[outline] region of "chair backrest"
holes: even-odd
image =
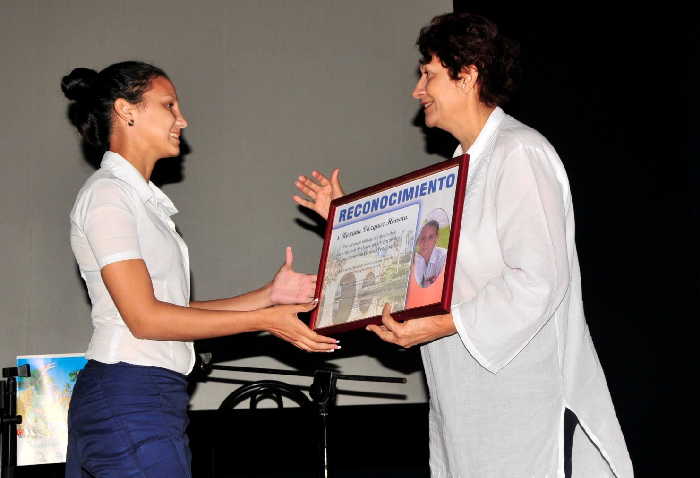
[[[274,380],[260,380],[242,386],[230,393],[221,403],[219,410],[228,410],[232,409],[245,400],[250,399],[250,409],[256,409],[259,402],[267,399],[271,399],[277,404],[278,408],[284,408],[283,402],[283,398],[287,398],[294,402],[301,407],[310,407],[312,402],[297,386]]]

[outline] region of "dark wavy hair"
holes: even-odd
[[[433,219],[429,221],[423,226],[423,229],[428,226],[432,227],[435,229],[436,233],[439,232],[440,226],[438,221]]]
[[[518,44],[500,33],[496,24],[479,15],[467,13],[447,13],[433,18],[430,24],[422,28],[416,43],[422,56],[421,63],[426,64],[432,61],[433,56],[437,57],[448,71],[452,79],[457,80],[461,71],[472,64],[477,68],[480,100],[490,106],[500,106],[507,102],[515,89],[521,73],[519,58],[520,49]]]
[[[149,64],[137,61],[126,61],[113,64],[98,72],[92,69],[84,68],[76,68],[61,79],[61,90],[68,99],[72,101],[69,107],[69,118],[86,142],[93,147],[104,149],[108,148],[112,125],[113,105],[118,98],[122,98],[133,104],[141,103],[145,91],[149,88],[151,80],[157,77],[167,77],[164,71],[159,68]]]

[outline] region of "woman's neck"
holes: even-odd
[[[474,106],[466,109],[460,119],[456,131],[452,132],[453,136],[459,141],[465,154],[476,140],[491,114],[494,110],[496,106],[488,106],[479,101],[474,104]]]
[[[153,158],[135,145],[119,140],[119,138],[112,138],[110,142],[110,149],[111,151],[119,154],[130,163],[139,171],[146,181],[149,181],[156,162],[158,158]]]

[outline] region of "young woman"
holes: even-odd
[[[632,477],[632,467],[606,384],[583,314],[579,266],[575,244],[572,200],[566,173],[554,148],[542,135],[513,118],[500,109],[513,89],[518,49],[487,19],[471,14],[446,14],[437,17],[419,33],[418,46],[421,53],[420,77],[412,94],[424,110],[426,126],[442,128],[460,141],[455,155],[470,154],[467,194],[464,206],[450,314],[397,323],[386,306],[381,324],[366,327],[386,341],[406,347],[420,344],[430,396],[430,465],[433,478],[468,478],[595,476]],[[315,170],[310,178],[300,176],[295,185],[307,197],[295,196],[295,201],[327,217],[330,200],[343,194],[336,169],[329,179]],[[564,417],[567,408],[575,412],[581,426],[573,441],[573,460],[565,460]]]
[[[80,190],[71,214],[71,245],[92,302],[93,335],[86,354],[89,362],[79,375],[70,404],[66,477],[190,477],[190,456],[185,430],[187,423],[186,377],[195,363],[192,340],[253,331],[267,331],[305,351],[334,351],[338,341],[316,334],[297,318],[297,313],[311,310],[317,304],[313,298],[315,277],[293,272],[291,248],[286,250],[286,262],[269,285],[237,297],[202,302],[190,301],[188,250],[169,216],[178,212],[168,197],[148,180],[157,161],[180,154],[180,134],[188,124],[182,112],[174,85],[161,69],[141,62],[122,62],[98,72],[78,67],[62,79],[61,88],[71,103],[70,117],[87,143],[106,149],[101,165]]]

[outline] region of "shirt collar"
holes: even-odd
[[[124,181],[135,189],[140,199],[145,203],[150,203],[154,206],[159,207],[169,216],[177,213],[178,211],[168,196],[150,181],[146,181],[139,171],[127,160],[119,154],[110,151],[106,151],[103,156],[101,163],[101,168],[109,171],[116,177]]]
[[[467,152],[471,158],[478,158],[483,153],[491,138],[495,133],[498,127],[505,116],[505,112],[497,105],[488,117],[487,121],[474,142],[469,148]],[[457,157],[464,154],[461,144],[459,144],[452,157]]]
[[[427,266],[431,264],[435,264],[437,262],[438,258],[438,246],[436,245],[431,252],[431,254],[428,260],[426,261],[422,254],[418,253],[417,252],[417,256],[421,258],[425,264]]]
[[[435,264],[438,260],[439,250],[438,252],[438,247],[439,246],[435,245],[431,253],[431,255],[429,259],[428,264]]]

